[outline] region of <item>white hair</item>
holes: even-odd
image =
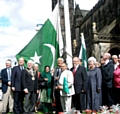
[[[33,63],[31,64],[35,63],[31,60],[29,60],[28,59],[27,64],[29,63]]]
[[[36,62],[34,65],[34,66],[38,67],[39,66]]]
[[[118,56],[120,59],[120,54]]]
[[[62,58],[58,58],[57,61],[61,61],[64,62],[64,59]]]
[[[92,57],[91,57],[89,59],[88,57],[88,62],[92,61],[92,63],[93,61],[95,65],[96,61],[97,63],[96,58]]]
[[[103,55],[106,55],[109,60],[111,58],[111,54],[110,53],[106,53]]]
[[[19,60],[24,60],[24,58],[22,57],[20,57]]]
[[[118,56],[116,55],[112,55],[112,60],[114,58],[118,58]]]

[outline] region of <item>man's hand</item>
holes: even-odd
[[[59,85],[56,87],[59,89],[63,89],[63,86]]]
[[[12,87],[12,91],[15,91],[15,87]]]
[[[58,77],[55,77],[55,80],[58,80]]]
[[[48,81],[48,78],[44,78],[45,81]]]
[[[82,93],[86,92],[84,91],[86,90],[82,90]]]
[[[9,80],[8,85],[11,86],[11,82]]]
[[[100,93],[100,89],[97,89],[97,92]]]
[[[39,92],[39,90],[37,90],[37,95]]]
[[[57,85],[55,88],[56,89],[58,89]]]
[[[24,92],[27,93],[28,93],[28,89],[24,89]]]

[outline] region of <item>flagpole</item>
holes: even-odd
[[[70,68],[72,67],[72,58],[71,57],[72,57],[72,46],[71,46],[71,32],[70,33],[69,4],[68,4],[68,0],[64,0],[65,34],[66,35],[66,62],[67,62],[68,66]],[[68,54],[69,53],[69,55]],[[69,56],[70,55],[70,56]]]

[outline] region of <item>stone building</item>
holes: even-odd
[[[112,55],[115,54],[119,55],[120,53],[120,0],[99,0],[98,2],[89,12],[85,10],[81,10],[79,7],[79,5],[76,5],[74,9],[74,0],[69,0],[70,19],[71,31],[72,48],[73,56],[76,55],[78,56],[79,55],[80,45],[81,40],[80,39],[80,33],[83,32],[84,34],[86,44],[87,52],[87,56],[95,56],[99,61],[100,59],[100,57],[106,52],[108,52],[112,54]],[[65,41],[64,22],[64,16],[63,3],[62,5],[63,0],[61,0],[60,5],[61,22],[63,38]],[[52,0],[52,5],[54,9],[54,6],[56,4],[55,1],[57,2],[57,0]],[[54,4],[53,3],[54,1]]]

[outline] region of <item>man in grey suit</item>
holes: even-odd
[[[73,68],[71,68],[72,73],[73,71],[74,78],[74,82],[75,96],[74,97],[75,107],[77,111],[81,111],[86,109],[86,97],[87,83],[88,78],[87,75],[85,67],[79,65],[79,58],[78,57],[74,57],[73,60]]]
[[[64,59],[62,58],[58,58],[57,63],[58,67],[57,65],[57,68],[55,68],[53,76],[54,78],[54,87],[53,88],[54,92],[54,96],[56,104],[56,114],[58,114],[58,112],[62,112],[62,107],[60,101],[60,94],[59,89],[56,88],[59,82],[60,77],[61,73],[61,65],[64,61]]]
[[[8,102],[9,104],[9,112],[11,112],[12,114],[13,110],[13,92],[11,90],[11,82],[12,70],[11,65],[12,67],[12,62],[9,58],[7,61],[6,59],[6,68],[2,69],[1,72],[2,85],[3,99],[2,103],[3,102],[2,114],[6,114],[7,108]]]

